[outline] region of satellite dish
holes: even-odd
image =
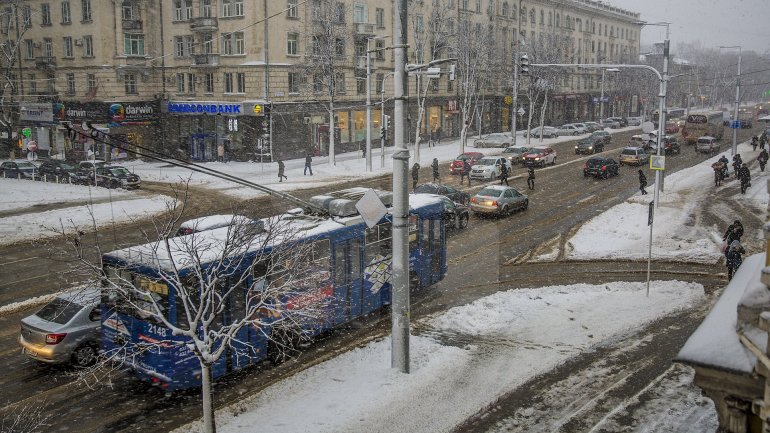
[[[654,128],[654,123],[652,122],[647,121],[642,124],[642,131],[645,133],[649,133],[653,131],[655,127]]]

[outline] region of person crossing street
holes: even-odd
[[[307,175],[308,170],[309,171],[311,176],[313,175],[312,168],[312,158],[310,153],[307,153],[305,160],[304,175]]]
[[[535,174],[534,167],[530,166],[528,169],[527,183],[529,191],[530,190],[534,190],[535,188],[535,181],[534,183],[535,178]]]
[[[739,169],[737,175],[740,181],[741,194],[745,194],[747,189],[747,188],[751,186],[750,179],[751,181],[751,174],[749,169],[746,163],[743,163]]]
[[[418,182],[420,165],[418,163],[414,163],[414,164],[411,169],[411,174],[413,182],[413,189],[417,189],[416,188]]]
[[[648,194],[645,189],[647,185],[647,179],[645,175],[641,169],[638,170],[639,178],[640,190],[642,195],[644,195]]]
[[[760,153],[757,159],[760,167],[760,171],[763,172],[770,156],[767,151],[767,150],[763,148]]]
[[[440,182],[440,180],[439,163],[437,158],[434,158],[431,165],[432,170],[433,182]]]

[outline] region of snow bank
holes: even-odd
[[[58,203],[87,202],[91,200],[118,199],[133,198],[138,197],[137,193],[124,190],[113,190],[104,188],[79,185],[61,184],[46,182],[35,182],[28,180],[8,179],[0,178],[0,195],[3,199],[0,203],[0,211],[13,211],[26,209],[37,205]]]

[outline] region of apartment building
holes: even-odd
[[[9,43],[20,41],[16,62],[4,70],[15,83],[14,93],[4,99],[19,104],[20,125],[32,126],[39,146],[50,146],[52,152],[108,152],[63,134],[62,122],[79,125],[86,120],[135,145],[151,147],[196,160],[213,160],[218,145],[223,143],[233,158],[292,158],[308,153],[325,154],[329,149],[330,110],[334,115],[336,151],[355,150],[366,135],[366,53],[370,51],[372,111],[372,136],[379,142],[381,114],[392,112],[393,26],[395,3],[391,0],[166,0],[1,0],[1,37]],[[412,0],[407,25],[409,63],[424,63],[433,59],[456,57],[460,46],[471,39],[484,36],[478,49],[487,55],[479,81],[471,83],[471,73],[458,64],[455,76],[449,76],[450,64],[444,64],[440,75],[409,77],[408,135],[413,139],[418,124],[423,137],[457,135],[463,125],[463,96],[469,88],[477,95],[468,124],[473,131],[509,130],[512,63],[516,52],[529,52],[532,57],[577,64],[626,62],[639,57],[639,15],[592,0]],[[553,123],[595,116],[601,73],[596,70],[579,71],[552,78],[546,116]],[[522,79],[519,101],[526,104],[528,83]]]

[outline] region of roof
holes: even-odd
[[[493,185],[490,185],[486,186],[482,189],[488,189],[504,191],[505,190],[514,190],[515,188],[509,186]]]

